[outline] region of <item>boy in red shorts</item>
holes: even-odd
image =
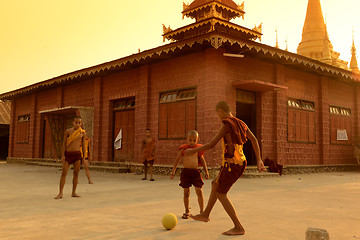
[[[61,160],[63,165],[62,168],[62,172],[60,180],[59,193],[54,199],[61,199],[63,196],[63,191],[68,171],[71,164],[73,164],[73,182],[72,197],[81,197],[76,192],[78,181],[78,177],[82,160],[85,161],[84,157],[81,152],[85,152],[85,146],[84,142],[85,138],[85,131],[81,128],[82,120],[80,116],[75,116],[73,122],[73,127],[65,131],[64,136],[63,147],[62,152],[62,156]]]
[[[185,212],[182,217],[184,219],[188,219],[190,212],[189,203],[190,189],[191,185],[194,185],[197,196],[201,214],[203,212],[204,202],[202,187],[204,183],[198,167],[200,161],[205,171],[205,178],[208,180],[209,176],[206,163],[204,157],[204,152],[200,152],[196,154],[185,156],[183,154],[186,149],[197,148],[203,145],[197,144],[199,138],[197,130],[190,130],[187,137],[189,143],[181,146],[180,145],[179,151],[174,164],[171,175],[171,179],[173,179],[175,174],[176,169],[181,159],[183,159],[183,169],[180,176],[180,185],[184,190],[184,200]]]
[[[244,122],[232,116],[229,106],[225,101],[220,101],[216,106],[216,112],[223,124],[222,126],[214,138],[208,143],[199,148],[189,149],[185,151],[185,156],[194,154],[200,151],[204,151],[214,147],[222,139],[223,155],[222,154],[223,164],[218,176],[212,183],[212,188],[208,202],[204,212],[195,216],[190,215],[191,218],[198,221],[208,222],[211,211],[218,198],[221,203],[234,224],[234,228],[222,233],[225,235],[242,235],[246,233],[238,218],[236,212],[227,194],[233,184],[240,178],[244,171],[246,166],[246,159],[242,149],[244,143],[249,139],[251,142],[256,155],[258,172],[261,172],[266,170],[261,159],[259,144],[256,138]]]

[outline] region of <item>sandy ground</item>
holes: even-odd
[[[0,239],[130,239],[134,240],[169,239],[206,239],[210,240],[231,239],[263,240],[304,239],[307,227],[327,229],[332,240],[351,240],[360,239],[360,173],[332,173],[301,175],[289,175],[278,177],[255,179],[240,179],[228,193],[247,232],[244,236],[230,237],[224,236],[220,233],[231,228],[232,224],[219,202],[214,207],[210,222],[206,223],[180,219],[183,212],[182,189],[178,186],[179,178],[172,180],[166,176],[155,176],[155,182],[141,181],[141,176],[133,174],[119,174],[91,172],[95,184],[89,185],[82,169],[77,192],[82,198],[71,198],[72,174],[68,176],[63,199],[53,200],[58,192],[60,169],[0,163]],[[172,230],[165,230],[161,224],[162,215],[169,212],[174,213],[179,219],[177,226]],[[197,213],[199,208],[194,190],[191,191],[191,200],[192,212]],[[204,194],[206,201],[209,194],[211,181],[207,180],[204,186]]]

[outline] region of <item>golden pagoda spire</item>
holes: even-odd
[[[350,69],[355,72],[359,72],[358,63],[357,64],[356,50],[354,38],[354,29],[353,31],[353,40],[351,50],[351,55],[352,55],[350,63]]]
[[[325,62],[330,64],[332,60],[331,54],[333,47],[329,39],[329,38],[326,25],[325,26],[325,33],[323,43],[324,47],[323,49],[322,60]]]
[[[326,23],[325,23],[321,7],[320,0],[308,0],[307,10],[302,35],[302,39],[297,49],[297,53],[307,57],[312,58],[343,69],[348,69],[347,62],[339,58],[340,54],[334,50],[328,35]]]
[[[307,12],[303,28],[302,36],[302,40],[299,44],[297,51],[297,53],[305,56],[318,59],[321,58],[322,53],[323,49],[323,45],[325,32],[325,22],[323,16],[320,0],[308,0]]]
[[[275,47],[278,48],[279,48],[278,39],[278,33],[277,28],[275,29],[276,35],[276,43]]]

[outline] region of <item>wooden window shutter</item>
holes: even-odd
[[[168,138],[184,138],[186,134],[185,133],[185,102],[176,102],[174,103],[168,104]]]
[[[295,135],[295,110],[289,108],[288,111],[288,141],[294,141],[296,140]]]
[[[316,142],[315,136],[316,138],[315,129],[315,113],[313,112],[309,112],[309,142]]]
[[[167,107],[168,109],[168,104],[160,104],[159,113],[159,138],[167,138],[168,124],[167,125],[168,118]]]
[[[309,112],[301,111],[299,111],[300,117],[300,122],[301,126],[300,133],[300,141],[303,142],[307,142],[309,141],[308,130],[308,126]]]

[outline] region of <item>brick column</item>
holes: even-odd
[[[135,104],[135,131],[134,135],[135,140],[134,145],[134,162],[140,162],[141,158],[141,152],[140,150],[142,146],[142,141],[145,136],[145,129],[150,127],[150,108],[151,100],[150,102],[151,94],[151,68],[148,64],[140,68],[139,75],[139,87],[135,99],[136,103]],[[151,128],[152,133],[153,137],[157,138],[157,129]],[[158,104],[156,102],[156,107]]]
[[[274,143],[275,149],[275,154],[277,163],[282,164],[284,163],[284,154],[285,144],[287,140],[287,125],[286,121],[287,117],[287,101],[285,91],[280,90],[275,92],[274,97],[275,104],[274,110],[275,108],[274,117],[274,125],[275,129],[274,133],[275,145]],[[275,69],[275,84],[281,85],[285,85],[285,67],[282,65],[276,64]]]
[[[40,135],[37,134],[37,130],[41,129],[39,128],[38,119],[39,119],[37,111],[37,95],[36,93],[32,95],[32,103],[33,101],[32,110],[30,114],[31,118],[30,124],[31,122],[30,128],[31,132],[30,130],[30,144],[32,145],[31,156],[33,158],[37,157],[36,156],[36,147],[40,146],[37,140],[40,139]]]
[[[102,101],[103,94],[103,90],[102,77],[97,77],[94,81],[94,113],[93,134],[92,145],[93,161],[103,161],[105,160],[100,158],[101,154],[101,150],[103,145],[102,142],[102,130],[101,126],[103,125],[102,119],[103,121],[102,111],[103,113],[103,99]]]
[[[326,163],[329,158],[330,131],[330,127],[329,104],[329,88],[328,84],[329,84],[327,79],[323,77],[320,78],[319,99],[319,118],[317,122],[316,121],[316,126],[319,126],[319,136],[316,136],[317,141],[319,141],[320,147],[320,155],[319,164],[326,164]]]
[[[360,88],[359,86],[355,86],[354,89],[354,108],[352,114],[354,121],[354,128],[355,132],[351,134],[355,137],[353,139],[355,143],[357,137],[359,136],[360,132],[360,127],[359,123],[360,119]]]

